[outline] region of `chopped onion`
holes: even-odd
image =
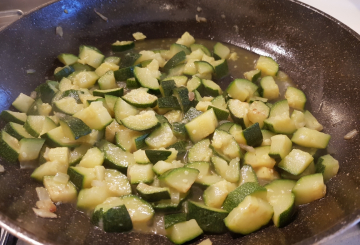
[[[95,171],[97,180],[102,181],[104,180],[105,174],[105,170],[104,166],[95,166]]]
[[[200,12],[202,11],[202,8],[201,7],[197,7],[197,11]]]
[[[46,210],[33,208],[33,210],[37,216],[44,218],[57,218],[57,215],[53,213]]]
[[[37,92],[36,91],[32,91],[30,95],[31,98],[36,99],[37,95]]]
[[[196,13],[196,17],[195,15],[196,19],[196,21],[200,23],[201,22],[207,22],[207,19],[203,17],[199,17]]]
[[[102,181],[97,180],[93,180],[91,183],[91,186],[94,187],[100,187],[105,185],[106,184]]]
[[[38,198],[40,201],[45,200],[50,200],[50,197],[46,189],[47,188],[41,187],[36,187],[36,190]]]
[[[36,70],[32,69],[28,69],[27,71],[26,69],[27,74],[32,74],[36,72]]]
[[[99,16],[105,21],[107,22],[108,20],[109,19],[100,13],[94,8],[94,12]]]
[[[359,132],[355,129],[351,131],[344,136],[344,139],[348,140],[354,138],[358,133]]]
[[[63,183],[64,184],[68,183],[69,179],[69,175],[66,175],[68,174],[57,172],[59,173],[55,173],[57,174],[55,175],[53,180],[59,183]]]
[[[5,170],[3,166],[1,164],[0,166],[0,173],[4,172]]]
[[[61,37],[63,37],[63,30],[61,26],[57,26],[56,29],[56,34],[60,36]]]
[[[188,95],[190,101],[193,101],[195,97],[195,96],[194,92],[189,92]]]
[[[64,13],[68,14],[68,10],[66,9],[64,9]]]
[[[247,145],[241,144],[239,144],[240,148],[245,150],[249,152],[255,152],[255,149],[252,147]]]
[[[126,82],[117,82],[117,85],[121,88],[126,88]]]
[[[47,200],[37,201],[36,203],[36,207],[40,209],[48,211],[53,213],[54,212],[56,211],[56,207],[53,202],[49,199]]]
[[[170,194],[171,198],[171,202],[174,203],[178,204],[180,200],[180,193],[176,191],[171,191]]]
[[[151,185],[157,187],[161,186],[160,185],[160,180],[156,177],[155,177]]]

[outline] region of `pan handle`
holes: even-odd
[[[5,230],[1,229],[0,240],[0,245],[6,245],[9,235],[9,233]]]

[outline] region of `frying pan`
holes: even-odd
[[[328,151],[340,161],[340,173],[327,184],[327,194],[325,198],[298,208],[294,222],[284,228],[278,229],[271,225],[255,233],[245,236],[239,236],[228,233],[221,235],[206,235],[216,244],[311,244],[328,239],[360,220],[360,148],[359,136],[347,141],[342,138],[345,134],[353,129],[359,130],[360,107],[358,106],[360,89],[360,37],[347,27],[327,15],[298,2],[285,0],[188,0],[153,0],[131,1],[120,0],[98,1],[63,0],[47,6],[29,14],[7,28],[0,33],[0,111],[8,108],[20,92],[28,94],[47,77],[51,78],[54,68],[59,65],[55,55],[64,52],[77,54],[80,44],[93,45],[104,51],[109,51],[111,41],[129,39],[131,34],[138,31],[145,33],[149,39],[171,37],[178,37],[187,30],[197,38],[211,39],[239,46],[262,55],[270,55],[279,63],[281,67],[308,96],[307,106],[324,126],[324,131],[332,135]],[[37,199],[35,189],[39,184],[29,178],[31,170],[20,170],[18,164],[10,164],[0,159],[0,164],[5,166],[6,172],[0,175],[0,225],[15,235],[33,244],[171,244],[165,237],[133,232],[121,234],[107,234],[91,225],[87,216],[68,205],[60,205],[57,212],[60,218],[52,220],[36,218],[32,210]],[[199,5],[202,9],[200,16],[208,18],[206,23],[196,23],[195,16]],[[56,26],[62,26],[65,34],[62,38],[54,34]],[[94,7],[110,20],[106,22],[94,13]],[[31,75],[26,73],[26,69],[33,69],[37,72]],[[0,127],[4,126],[5,122],[1,120]]]

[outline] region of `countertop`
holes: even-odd
[[[360,0],[302,0],[300,1],[318,9],[337,19],[355,31],[360,34]],[[48,0],[0,0],[0,28],[18,19],[22,15],[43,4],[50,1]],[[360,244],[360,225],[358,224],[348,229],[348,230],[327,242],[321,243],[323,245],[351,245]],[[25,245],[26,243],[19,241],[16,245]]]

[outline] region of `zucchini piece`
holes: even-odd
[[[253,182],[258,183],[258,179],[256,174],[251,165],[244,164],[241,168],[240,171],[240,178],[239,185],[241,185],[248,182]]]
[[[223,209],[228,211],[229,212],[230,212],[240,204],[248,195],[252,195],[254,197],[258,197],[264,200],[266,199],[266,189],[255,182],[246,182],[238,187],[234,190],[229,193],[225,200],[223,204]]]
[[[164,79],[163,81],[173,80],[175,82],[176,86],[177,87],[186,86],[188,80],[187,76],[179,75],[173,75],[175,76],[170,76]],[[172,69],[170,70],[172,70],[176,69],[174,68]],[[182,66],[184,65],[180,65],[178,66]]]
[[[74,165],[78,164],[87,151],[87,150],[91,148],[91,145],[85,144],[83,144],[79,146],[74,148],[70,153],[69,160],[69,164],[70,166],[74,166]]]
[[[191,92],[195,90],[202,90],[202,82],[200,78],[196,76],[193,76],[187,83],[187,85],[186,85],[189,92]]]
[[[38,86],[35,90],[37,93],[37,97],[41,99],[44,103],[51,103],[53,98],[55,95],[59,90],[59,83],[55,81],[47,80],[46,82]]]
[[[316,173],[318,174],[308,175],[303,177],[298,180],[292,190],[292,191],[295,195],[295,204],[298,205],[309,203],[318,199],[320,199],[326,195],[326,187],[324,183],[323,176],[321,173]]]
[[[43,129],[45,118],[45,116],[39,116],[29,115],[24,125],[24,127],[28,133],[34,137],[39,137],[41,134]]]
[[[171,68],[173,68],[182,63],[186,60],[186,55],[185,51],[181,51],[173,55],[171,59],[169,59],[163,68],[166,71],[164,72],[168,72]]]
[[[79,58],[78,62],[82,63],[83,64],[87,64],[94,68],[96,68],[100,66],[100,65],[103,61],[105,56],[96,48],[89,46],[81,45],[79,49]]]
[[[228,194],[236,188],[236,185],[230,183],[225,180],[220,181],[210,185],[204,192],[203,195],[203,199],[206,206],[216,208],[221,208]]]
[[[125,81],[130,78],[134,77],[134,68],[137,66],[128,66],[130,67],[125,67],[118,70],[114,71],[114,76],[117,82],[118,81]]]
[[[78,167],[69,167],[67,171],[67,173],[70,177],[70,181],[74,184],[77,190],[80,190],[85,188],[89,188],[91,187],[91,183],[92,181],[97,179],[95,168],[89,168],[77,166]]]
[[[130,183],[133,184],[138,184],[142,182],[145,183],[152,183],[154,179],[154,173],[152,169],[153,165],[151,164],[145,164],[147,165],[142,164],[138,164],[134,163],[128,167],[128,178],[130,179]]]
[[[303,127],[296,130],[291,139],[292,142],[298,145],[306,147],[312,147],[320,149],[325,149],[327,146],[330,140],[331,136],[328,134],[323,133],[316,130]]]
[[[168,112],[163,116],[168,120],[168,122],[173,124],[174,123],[179,123],[180,125],[180,120],[181,122],[183,118],[183,114],[181,110],[172,110]]]
[[[84,189],[81,190],[78,195],[77,204],[77,208],[81,210],[85,210],[89,211],[95,209],[97,205],[101,204],[102,203],[110,197],[106,184],[102,186],[95,186],[90,188]]]
[[[262,144],[263,138],[259,124],[259,123],[256,122],[256,123],[252,125],[244,130],[242,132],[243,135],[247,145],[255,147],[259,146]]]
[[[189,110],[191,106],[191,102],[189,99],[189,92],[187,88],[185,87],[178,87],[180,88],[175,88],[173,91],[174,96],[178,99],[180,105],[183,112],[185,113]]]
[[[67,77],[75,71],[73,67],[71,66],[65,66],[63,67],[55,70],[54,75],[55,79],[59,81],[63,78],[65,77],[65,78]]]
[[[303,91],[294,87],[287,87],[287,89],[284,96],[287,100],[289,104],[290,107],[298,110],[303,111],[307,100],[305,95]]]
[[[157,102],[157,97],[148,93],[148,89],[144,88],[139,88],[137,89],[132,90],[121,98],[123,99],[123,100],[132,105],[139,108],[143,108],[152,107],[156,106]]]
[[[91,71],[80,71],[80,72],[76,74],[74,72],[73,84],[78,86],[81,88],[89,88],[93,86],[99,78],[99,77],[95,72]]]
[[[135,42],[133,41],[117,41],[111,45],[111,48],[113,52],[121,52],[132,49],[135,47]]]
[[[246,145],[247,143],[245,138],[244,137],[243,131],[241,126],[237,124],[233,124],[229,130],[229,132],[234,138],[237,143],[240,144]]]
[[[211,53],[208,48],[207,49],[204,45],[193,43],[195,44],[191,44],[190,47],[191,51],[193,52],[199,49],[208,56],[212,56]]]
[[[173,196],[172,200],[167,199],[152,203],[151,204],[156,211],[169,212],[177,212],[182,208],[183,204],[183,203],[186,199],[189,193],[190,192],[185,193],[173,192],[171,192],[172,198]]]
[[[111,63],[117,65],[119,65],[121,58],[119,57],[114,56],[110,56],[106,58],[105,57],[104,64],[105,62],[107,63]]]
[[[62,99],[67,97],[71,97],[75,99],[76,101],[76,103],[82,103],[80,97],[80,95],[84,94],[84,91],[72,89],[68,89],[70,90],[63,91],[61,94],[61,95],[57,101],[58,101]]]
[[[306,110],[304,113],[304,117],[305,127],[308,128],[313,129],[319,131],[320,131],[324,128],[323,127],[317,120],[310,112]]]
[[[150,186],[146,184],[141,182],[141,184],[140,182],[136,188],[136,189],[140,196],[145,200],[149,202],[156,202],[165,199],[170,199],[170,192],[168,188],[164,187],[158,187]]]
[[[75,72],[84,71],[84,70],[88,71],[92,71],[95,69],[91,67],[92,66],[82,64],[78,62],[75,62],[77,63],[72,64],[73,69],[74,67]]]
[[[239,100],[243,102],[246,101],[253,96],[256,91],[258,90],[258,86],[251,82],[245,79],[236,79],[232,82],[231,82],[226,90],[227,93],[231,98]]]
[[[68,138],[73,141],[78,139],[83,136],[90,134],[92,131],[82,120],[78,118],[65,115],[60,118],[60,125],[62,128],[64,135]]]
[[[148,158],[150,162],[154,164],[158,162],[159,161],[166,161],[168,158],[172,153],[172,151],[168,150],[145,150],[146,157]]]
[[[74,98],[70,97],[66,97],[54,102],[54,110],[56,111],[70,115],[73,115],[79,112],[84,109],[84,105],[82,104],[78,104]]]
[[[279,96],[279,88],[274,79],[272,76],[266,76],[261,79],[259,89],[260,96],[271,100],[272,99],[277,99]]]
[[[305,126],[305,117],[303,112],[296,110],[294,110],[291,115],[291,120],[295,122],[294,123],[297,129],[298,129]]]
[[[179,168],[185,166],[179,161],[173,161],[170,163],[171,162],[159,161],[154,165],[153,170],[157,175],[161,175],[167,171],[171,169],[174,169]]]
[[[113,144],[105,140],[101,140],[98,144],[99,149],[103,152],[104,152],[104,164],[103,162],[104,167],[118,170],[122,172],[123,173],[127,173],[127,169],[129,165],[135,164],[135,160],[133,154],[124,151],[120,148]]]
[[[205,93],[213,97],[218,96],[222,94],[222,91],[219,85],[212,81],[207,79],[202,79],[202,83],[204,87]]]
[[[230,49],[222,43],[219,42],[214,45],[214,57],[216,60],[223,59],[228,59],[230,55]]]
[[[215,114],[213,109],[210,109],[205,112],[199,116],[187,123],[185,126],[191,140],[196,143],[214,132],[217,126],[218,122]]]
[[[239,158],[242,156],[239,145],[237,143],[233,137],[228,133],[224,131],[216,129],[213,135],[213,136],[211,144],[212,148],[214,149],[216,153],[227,161],[230,161],[235,158]]]
[[[174,135],[178,138],[184,139],[188,136],[187,135],[185,127],[185,123],[176,123],[176,122],[172,124],[172,128]]]
[[[172,96],[166,96],[168,97],[164,97],[160,98],[157,100],[158,108],[163,109],[180,110],[181,108],[179,103],[176,97]]]
[[[185,113],[184,117],[184,121],[188,122],[201,115],[204,112],[195,109],[194,107],[190,107],[188,111]]]
[[[325,182],[329,181],[330,179],[336,175],[339,169],[339,164],[338,160],[337,160],[330,155],[328,153],[327,155],[321,156],[318,160],[316,164],[316,172],[321,173],[322,173],[323,177]]]
[[[231,160],[229,164],[223,159],[219,157],[215,156],[213,156],[212,158],[211,156],[211,161],[213,164],[216,172],[222,177],[229,182],[236,183],[239,181],[240,177],[240,159],[238,158]]]
[[[62,183],[56,181],[55,176],[45,176],[43,179],[43,183],[46,189],[47,190],[52,201],[56,203],[58,202],[65,203],[70,203],[77,199],[77,191],[75,187],[72,182]]]
[[[198,224],[202,230],[206,232],[217,233],[223,233],[226,231],[226,227],[223,220],[225,219],[228,214],[228,212],[222,209],[218,208],[216,208],[208,207],[200,203],[191,201],[188,201],[188,210],[187,219],[192,220],[190,219],[195,219]]]
[[[35,101],[34,99],[22,93],[19,94],[19,95],[12,104],[18,111],[25,113],[27,113],[30,108]]]
[[[173,214],[169,214],[164,216],[164,223],[165,229],[166,229],[174,225],[175,224],[186,221],[187,217],[186,213],[175,213]]]
[[[112,119],[107,109],[106,109],[101,101],[97,101],[92,103],[91,102],[90,106],[80,111],[73,115],[73,116],[78,118],[80,119],[87,125],[92,129],[101,130],[103,129],[112,122]]]
[[[162,147],[167,147],[175,143],[177,140],[173,133],[172,129],[168,123],[162,123],[160,127],[156,128],[145,140],[146,145],[147,145],[152,149],[158,149]]]
[[[254,83],[255,82],[261,77],[261,71],[257,69],[253,70],[252,70],[244,73],[244,75],[245,79],[246,79]]]
[[[274,159],[269,156],[270,148],[271,150],[270,146],[259,146],[261,147],[256,147],[254,152],[246,152],[246,153],[244,157],[244,164],[248,164],[254,168],[263,167],[273,168],[275,166],[276,162]]]
[[[98,90],[97,89],[93,91],[93,96],[105,97],[105,95],[110,95],[118,97],[121,97],[123,94],[123,88],[112,88],[114,89],[110,89]]]
[[[131,89],[132,88],[139,88],[140,86],[140,84],[136,81],[135,77],[131,77],[131,78],[126,79],[126,87]]]
[[[249,108],[249,104],[246,102],[241,102],[240,100],[234,99],[230,99],[228,102],[228,106],[230,113],[231,117],[234,121],[234,122],[238,124],[243,128],[245,128],[250,125],[249,119],[248,116]]]
[[[297,129],[293,120],[290,119],[290,117],[284,116],[275,116],[264,120],[264,124],[266,128],[270,130],[272,132],[280,134],[290,134],[294,133]]]
[[[219,60],[212,62],[213,68],[214,66],[215,76],[218,80],[219,79],[227,75],[229,71],[227,61],[226,59],[223,59]]]
[[[66,66],[72,65],[72,64],[76,63],[79,58],[76,56],[72,54],[64,53],[61,54],[57,56],[57,57],[60,62],[61,62]]]
[[[165,80],[160,82],[160,91],[162,95],[162,96],[166,97],[167,96],[171,96],[173,93],[173,89],[175,89],[177,87],[175,81],[173,80]]]
[[[59,126],[49,131],[43,135],[41,136],[46,139],[47,144],[51,147],[74,147],[79,146],[81,142],[75,141],[73,141],[66,137],[61,126]]]
[[[264,120],[268,118],[270,111],[270,109],[264,102],[260,101],[254,101],[254,102],[250,104],[248,114],[247,113],[248,118],[251,123],[259,123],[260,128],[263,128],[264,124]]]
[[[269,117],[288,117],[290,116],[289,112],[290,108],[287,100],[280,100],[273,104],[270,111]]]
[[[171,149],[172,148],[176,150],[177,152],[178,150],[178,157],[181,157],[186,154],[187,150],[186,148],[188,144],[188,142],[184,141],[177,141],[177,142],[173,144],[168,147],[167,148],[167,149]]]
[[[275,135],[275,134],[270,131],[266,130],[261,130],[263,137],[263,141],[261,145],[261,146],[270,145],[271,145],[271,137]]]
[[[23,125],[11,122],[7,123],[9,124],[6,124],[3,130],[13,137],[17,139],[17,140],[21,140],[23,138],[33,138],[33,136],[28,133],[25,129]]]
[[[10,135],[6,132],[2,130],[1,132],[0,145],[1,150],[0,152],[0,156],[4,158],[5,160],[10,162],[14,162],[18,159],[20,148],[19,141],[15,138]]]
[[[118,171],[114,169],[105,169],[104,177],[104,181],[109,191],[112,196],[122,196],[131,194],[131,186],[127,177],[127,176]]]
[[[224,220],[225,224],[229,230],[233,232],[238,233],[245,235],[255,231],[259,229],[270,221],[272,217],[274,212],[272,206],[266,201],[260,198],[250,195],[245,198],[236,208],[234,208]]]
[[[293,149],[278,165],[278,167],[294,175],[298,175],[302,173],[309,165],[314,159],[309,153],[302,151],[298,149]]]
[[[13,112],[9,110],[3,110],[0,115],[1,118],[8,122],[11,122],[23,125],[26,121],[27,117],[26,113],[17,112]]]
[[[93,168],[97,166],[101,166],[103,164],[104,160],[104,154],[99,148],[95,147],[88,149],[88,150],[82,158],[78,165],[78,166],[83,167],[89,168]]]
[[[45,142],[45,140],[44,139],[32,138],[24,138],[19,141],[20,148],[19,151],[19,157],[18,159],[21,165],[21,166],[25,165],[27,166],[32,162],[33,162],[38,159],[39,155],[40,152]]]
[[[105,202],[96,206],[93,214],[91,218],[91,222],[96,225],[102,228],[106,232],[124,232],[132,230],[133,226],[128,210],[124,204],[116,205],[112,205],[112,203],[107,203]]]
[[[279,68],[279,66],[271,57],[261,56],[260,56],[255,66],[256,69],[261,70],[263,76],[276,76],[278,72]]]
[[[191,168],[183,167],[179,168],[169,170],[163,174],[159,177],[159,180],[164,182],[168,186],[173,188],[182,193],[186,193],[189,190],[199,174],[199,170]]]
[[[209,63],[205,61],[194,61],[194,64],[197,72],[201,74],[212,73],[214,72],[214,67]]]
[[[152,70],[148,68],[145,68],[135,67],[133,71],[133,73],[136,79],[143,87],[148,88],[154,90],[159,90],[159,84],[158,79],[160,76],[160,72],[157,70]]]
[[[114,110],[116,102],[118,98],[117,96],[110,95],[106,95],[104,96],[105,100],[105,106],[108,110],[110,115],[113,117],[115,116]]]
[[[290,139],[285,135],[276,135],[271,137],[271,146],[269,154],[270,157],[274,159],[278,162],[285,158],[290,152],[292,148],[292,143]]]
[[[134,116],[138,114],[139,114],[139,110],[135,107],[127,103],[127,102],[120,98],[118,98],[114,106],[114,110],[115,118],[118,123],[121,123],[121,121],[129,116]]]
[[[193,36],[192,36],[187,32],[185,32],[176,42],[177,45],[181,45],[188,49],[187,47],[190,47],[194,42],[195,44],[195,40]],[[174,43],[173,45],[175,45]]]
[[[229,132],[230,128],[235,124],[232,122],[228,122],[230,121],[226,122],[225,122],[219,125],[216,129],[221,130],[227,132]]]
[[[296,183],[295,181],[281,179],[283,180],[275,180],[269,184],[264,187],[267,189],[267,199],[270,204],[273,208],[274,214],[272,218],[275,226],[279,227],[283,227],[287,225],[291,220],[293,216],[295,209],[295,195],[291,192]]]
[[[149,134],[144,134],[140,132],[131,130],[121,125],[120,127],[119,125],[119,130],[115,135],[116,143],[119,147],[125,151],[129,152],[133,152],[137,149],[142,148],[145,144],[144,140],[148,135]]]
[[[308,175],[315,174],[316,172],[316,168],[314,162],[311,162],[308,166],[301,174],[297,175],[290,174],[289,172],[283,170],[281,173],[281,177],[285,179],[295,180],[299,180],[302,177]]]
[[[190,241],[201,235],[203,232],[202,230],[197,223],[195,219],[190,220],[178,223],[175,224],[167,229],[166,230],[167,236],[170,240],[171,241],[176,244],[182,244],[188,241]]]

